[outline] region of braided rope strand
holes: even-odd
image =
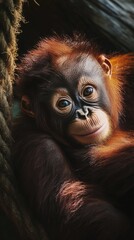
[[[10,159],[11,154],[10,149],[12,141],[10,130],[11,116],[12,85],[13,80],[14,78],[15,62],[17,55],[17,51],[16,36],[19,31],[19,24],[22,17],[21,14],[22,10],[23,0],[0,0],[0,207],[6,214],[14,224],[14,225],[17,230],[20,237],[19,239],[28,240],[45,240],[47,239],[43,230],[37,223],[32,221],[23,203],[22,198],[19,193],[15,182],[15,178],[13,173],[11,164]]]

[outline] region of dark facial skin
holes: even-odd
[[[91,141],[95,143],[101,141],[105,140],[109,135],[111,131],[111,123],[109,119],[110,111],[110,101],[107,94],[105,85],[106,77],[107,77],[103,70],[101,66],[95,59],[93,56],[83,56],[77,56],[70,62],[69,57],[65,56],[60,58],[56,60],[57,67],[57,71],[53,72],[51,86],[52,90],[47,92],[45,88],[45,83],[42,81],[40,85],[37,89],[39,96],[40,113],[40,118],[42,130],[45,129],[44,114],[42,120],[40,112],[42,112],[45,107],[46,114],[45,121],[47,121],[47,126],[49,126],[49,131],[56,133],[62,139],[69,138],[78,143],[89,144]],[[33,116],[35,113],[35,120],[37,114],[37,121],[38,119],[38,113],[36,113],[36,110],[33,110]],[[57,119],[55,121],[51,119]],[[78,136],[78,132],[80,133]]]
[[[50,240],[90,240],[130,240],[134,239],[133,223],[134,221],[134,209],[133,205],[134,199],[134,132],[124,132],[120,127],[120,115],[122,112],[124,101],[122,92],[125,75],[124,69],[128,69],[128,67],[132,61],[129,56],[120,57],[108,59],[103,55],[97,54],[87,42],[52,39],[49,39],[40,43],[37,48],[29,53],[23,60],[19,70],[18,91],[20,93],[22,114],[15,124],[13,131],[14,144],[13,151],[13,161],[15,172],[19,186],[23,192],[28,204],[46,231]]]

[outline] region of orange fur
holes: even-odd
[[[134,133],[133,131],[129,133],[120,131],[115,131],[112,137],[108,139],[108,141],[103,145],[98,145],[98,146],[93,148],[92,151],[92,155],[95,156],[95,159],[106,158],[112,157],[117,155],[117,153],[124,149],[124,151],[129,147],[134,147]]]
[[[125,54],[123,55],[119,55],[112,57],[109,59],[111,63],[112,67],[112,72],[111,77],[108,76],[107,78],[106,85],[111,101],[111,109],[113,121],[114,125],[116,126],[118,122],[119,116],[121,115],[123,108],[123,98],[124,86],[126,83],[126,79],[125,79],[129,72],[133,70],[131,69],[134,69],[134,55],[132,54]]]

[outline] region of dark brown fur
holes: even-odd
[[[98,60],[99,55],[88,43],[82,42],[54,39],[48,39],[40,43],[37,49],[30,52],[22,62],[19,71],[18,89],[20,96],[27,95],[30,101],[30,108],[35,113],[35,117],[31,117],[26,114],[18,121],[13,131],[13,135],[15,142],[13,153],[13,159],[15,167],[15,172],[31,208],[37,215],[47,232],[50,239],[61,240],[86,240],[90,239],[97,240],[131,240],[134,236],[133,225],[134,221],[134,139],[133,126],[129,129],[129,125],[125,119],[133,119],[133,113],[125,117],[123,110],[124,108],[124,86],[126,85],[125,78],[134,64],[134,57],[130,55],[118,56],[110,58],[113,72],[111,79],[107,79],[106,87],[110,102],[111,116],[113,124],[111,136],[104,142],[97,144],[83,146],[77,144],[66,137],[66,122],[60,122],[54,114],[50,117],[49,112],[51,108],[48,102],[48,93],[53,90],[53,84],[59,76],[58,71],[57,59],[64,55],[69,56],[70,61],[79,56],[92,55]],[[123,128],[132,131],[124,132]],[[132,96],[131,99],[132,103],[126,103],[133,105]]]

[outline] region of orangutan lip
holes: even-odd
[[[95,134],[100,131],[102,130],[100,129],[102,129],[104,125],[100,126],[100,127],[96,129],[91,132],[89,132],[85,134],[79,134],[76,136],[80,137],[84,137],[89,136]]]

